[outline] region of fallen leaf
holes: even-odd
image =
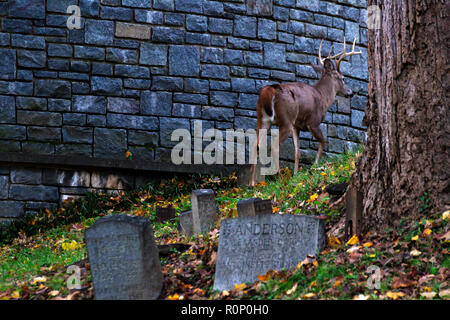
[[[303,298],[312,298],[316,296],[316,294],[314,293],[308,293],[304,295],[303,294]]]
[[[336,237],[332,234],[328,237],[328,243],[331,248],[336,248],[340,246],[341,246],[341,241]]]
[[[296,291],[298,284],[296,284],[298,283],[294,284],[294,286],[286,292],[287,295],[291,295],[292,293]]]
[[[265,275],[258,275],[257,277],[259,281],[264,282],[266,281],[271,277],[267,274],[263,274]]]
[[[242,291],[246,286],[246,284],[244,283],[240,283],[242,284],[237,284],[234,286],[234,290],[238,291]]]
[[[435,297],[436,296],[436,292],[432,292],[434,291],[430,292],[423,292],[422,291],[421,296],[428,298],[426,299],[431,299]]]
[[[411,239],[411,241],[417,241],[419,237],[417,234],[415,237],[414,235]]]
[[[418,249],[414,249],[410,252],[410,256],[418,256],[422,254],[423,253],[417,250]]]
[[[401,292],[394,292],[388,291],[386,294],[387,297],[391,299],[396,300],[401,297],[405,296],[405,294]]]
[[[373,243],[371,242],[367,242],[363,244],[363,247],[369,248],[373,246]]]
[[[359,239],[357,235],[356,234],[354,235],[350,238],[346,244],[347,245],[354,245],[358,243],[359,241]]]
[[[446,290],[442,290],[439,292],[439,296],[442,298],[446,297],[450,297],[450,289],[444,289]]]
[[[402,279],[398,277],[395,277],[391,282],[391,288],[396,289],[400,288],[404,288],[416,285],[417,283],[416,281],[412,281],[407,279]]]
[[[358,246],[352,246],[351,248],[346,251],[346,252],[351,254],[356,252],[362,247]]]
[[[368,295],[359,294],[359,295],[353,297],[353,300],[368,300],[370,296]]]
[[[442,215],[442,220],[448,220],[450,216],[450,210],[445,211]]]
[[[427,228],[423,231],[422,236],[425,237],[429,236],[432,232],[432,230],[428,228]]]

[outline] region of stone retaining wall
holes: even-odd
[[[195,121],[201,121],[203,129],[247,129],[256,127],[256,102],[259,90],[266,84],[293,81],[315,82],[317,77],[309,63],[316,63],[320,39],[325,38],[323,52],[327,52],[332,42],[339,51],[344,36],[349,40],[357,39],[357,49],[363,50],[363,55],[351,57],[351,64],[343,61],[341,68],[356,96],[350,99],[339,97],[328,113],[322,126],[327,139],[326,154],[340,153],[355,146],[366,137],[362,122],[366,101],[368,72],[367,63],[366,0],[232,0],[228,1],[178,0],[0,0],[0,155],[19,153],[66,157],[81,156],[89,158],[124,159],[128,150],[134,159],[161,162],[170,162],[171,134],[174,129],[183,128],[192,131]],[[71,186],[64,183],[57,187],[44,183],[46,168],[37,164],[25,169],[12,162],[4,164],[0,172],[0,216],[12,202],[21,211],[57,203]],[[308,133],[301,133],[302,160],[307,161],[314,157],[318,144]],[[69,30],[67,9],[72,4],[81,8],[81,28]],[[281,152],[282,160],[293,160],[292,144],[289,138]],[[91,171],[85,181],[80,174],[78,185],[90,189],[93,180]],[[89,179],[90,185],[82,184]]]

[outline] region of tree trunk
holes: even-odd
[[[394,225],[399,218],[407,216],[416,217],[443,210],[449,206],[449,163],[448,148],[450,144],[449,109],[449,52],[448,47],[450,42],[449,13],[449,1],[433,0],[403,0],[395,1],[369,0],[368,5],[378,5],[382,12],[381,29],[369,31],[369,99],[364,122],[367,127],[367,143],[362,156],[357,163],[357,169],[352,177],[351,186],[363,193],[363,231],[379,230],[389,225]]]

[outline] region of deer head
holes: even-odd
[[[355,52],[356,37],[354,40],[351,52],[346,52],[346,41],[344,36],[343,51],[331,57],[333,46],[331,46],[327,57],[322,60],[321,52],[322,48],[323,40],[321,41],[319,49],[318,58],[321,66],[316,65],[312,65],[314,69],[317,73],[321,75],[321,79],[325,77],[331,80],[335,89],[337,94],[345,95],[343,96],[348,97],[353,96],[353,92],[349,86],[345,83],[343,74],[340,71],[340,64],[345,58],[349,56],[363,53],[360,51]],[[333,59],[337,65],[335,67],[332,61]]]

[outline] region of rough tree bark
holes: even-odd
[[[450,144],[449,111],[449,47],[450,42],[449,1],[435,0],[369,0],[367,5],[378,5],[382,11],[381,30],[369,30],[369,100],[364,121],[367,128],[367,143],[351,181],[351,186],[363,192],[363,231],[379,230],[389,225],[393,225],[403,216],[417,217],[424,214],[419,211],[421,200],[426,191],[429,201],[429,213],[447,209],[449,204],[449,160],[448,149]]]

